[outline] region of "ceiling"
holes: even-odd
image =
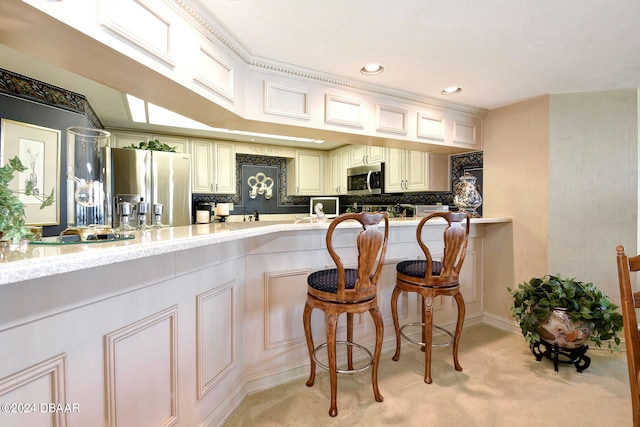
[[[368,85],[488,110],[546,94],[640,88],[640,2],[633,0],[600,1],[596,0],[532,0],[524,1],[490,0],[403,0],[392,4],[387,0],[273,0],[188,0],[192,5],[253,59],[259,62],[285,64]],[[249,137],[233,137],[206,132],[136,124],[130,121],[121,87],[108,87],[4,45],[0,30],[0,67],[8,69],[85,95],[106,127],[249,141]],[[364,76],[358,70],[369,62],[381,63],[385,69],[381,75]],[[464,89],[460,94],[448,96],[439,94],[442,88],[458,85]],[[256,142],[291,144],[284,141],[254,138]],[[329,149],[341,144],[329,142],[315,148]]]

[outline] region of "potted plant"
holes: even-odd
[[[39,194],[34,191],[33,182],[27,181],[26,188],[22,190],[13,190],[9,188],[9,184],[14,178],[14,173],[28,170],[16,156],[0,168],[0,241],[9,241],[14,244],[18,244],[21,239],[31,237],[31,233],[29,229],[25,224],[25,217],[24,206],[18,196],[21,194],[38,198],[41,202],[40,209],[44,208],[53,204],[54,200],[53,190],[48,196]]]
[[[584,283],[571,278],[564,278],[559,275],[547,275],[543,277],[535,277],[527,282],[520,283],[516,289],[507,288],[514,300],[514,305],[511,309],[511,314],[518,322],[523,335],[531,347],[542,340],[553,344],[553,339],[561,347],[571,348],[581,345],[588,340],[592,341],[597,347],[601,347],[603,341],[608,342],[608,348],[612,348],[611,340],[618,346],[620,342],[618,334],[623,325],[622,315],[617,311],[619,307],[611,302],[608,297],[591,283]]]

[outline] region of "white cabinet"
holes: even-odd
[[[388,148],[386,153],[385,172],[385,191],[393,193],[429,191],[429,153],[391,148]]]
[[[145,142],[147,143],[152,140],[157,140],[174,148],[177,153],[188,153],[188,140],[184,138],[163,136],[164,135],[151,135],[143,133],[111,131],[111,137],[110,146],[113,148],[124,148],[133,146],[138,147],[141,142]]]
[[[359,145],[350,145],[350,166],[356,166],[360,165],[380,163],[385,161],[385,148],[383,147]]]
[[[175,149],[175,152],[180,153],[188,153],[188,139],[184,138],[169,137],[161,135],[152,135],[149,140],[156,140],[160,142],[164,143]]]
[[[205,140],[191,140],[192,174],[192,193],[223,194],[233,194],[236,192],[235,163],[235,147],[233,143],[219,142],[213,142]]]
[[[308,150],[296,150],[294,159],[288,160],[288,195],[324,195],[324,159],[325,155],[322,151]]]
[[[329,154],[329,173],[327,191],[328,194],[341,195],[347,194],[347,170],[350,166],[350,149],[348,146],[333,150]]]
[[[111,134],[110,139],[110,146],[113,148],[122,148],[129,147],[133,145],[138,147],[140,142],[147,142],[150,140],[150,136],[146,134],[138,133],[120,132],[116,132],[110,131]]]

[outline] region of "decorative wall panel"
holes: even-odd
[[[376,130],[378,131],[395,133],[400,134],[406,134],[408,129],[408,110],[386,106],[378,104],[376,114]]]
[[[264,349],[268,350],[272,348],[297,344],[305,341],[305,336],[302,318],[307,293],[306,280],[311,271],[307,269],[281,272],[264,272],[264,279]],[[301,303],[293,305],[290,301],[298,301]]]
[[[104,336],[105,350],[106,408],[107,426],[122,426],[157,425],[166,426],[173,425],[178,419],[177,358],[177,306],[174,306]]]
[[[476,135],[476,127],[474,123],[458,121],[459,120],[453,120],[453,142],[456,144],[461,144],[474,146],[477,144]]]
[[[21,425],[15,421],[18,417],[30,425],[50,425],[54,427],[64,427],[69,425],[68,413],[80,411],[78,404],[68,404],[66,396],[66,354],[61,354],[41,362],[0,380],[0,403],[4,404],[0,415],[0,425],[4,426]],[[50,411],[47,405],[44,409],[41,404],[53,403],[66,410],[58,411]]]
[[[206,46],[200,46],[198,75],[193,79],[204,87],[217,93],[232,101],[234,98],[234,71],[232,67],[222,56],[212,49]]]
[[[445,141],[445,121],[444,117],[441,117],[430,114],[422,113],[418,113],[417,132],[417,137],[440,141]]]
[[[196,299],[196,352],[197,394],[199,400],[217,383],[236,367],[236,351],[234,339],[236,325],[234,319],[235,295],[235,280],[198,295]]]
[[[136,46],[173,68],[175,64],[171,57],[171,24],[168,18],[161,16],[157,7],[153,6],[149,0],[101,0],[101,25]]]
[[[364,126],[363,121],[364,112],[363,111],[363,101],[349,98],[326,94],[325,99],[325,122],[329,123],[362,128]]]
[[[297,89],[264,81],[264,109],[265,113],[308,119],[310,118],[309,96],[310,94],[309,90]]]

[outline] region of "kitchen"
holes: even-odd
[[[598,92],[547,95],[493,109],[484,116],[482,126],[484,177],[484,216],[511,218],[513,223],[485,224],[483,284],[483,321],[499,323],[504,329],[509,327],[509,299],[503,289],[518,281],[545,271],[560,271],[579,277],[588,277],[613,296],[617,295],[615,280],[615,263],[611,261],[615,244],[624,243],[630,253],[637,252],[637,208],[634,197],[623,197],[624,193],[637,194],[637,135],[637,89]],[[97,55],[105,55],[112,69],[127,69],[153,87],[154,82],[165,90],[150,90],[146,99],[183,113],[188,108],[175,100],[185,100],[192,117],[206,121],[210,116],[223,117],[235,116],[227,110],[123,57],[98,45],[90,44],[81,36],[72,43],[81,51],[95,51]],[[41,47],[29,46],[27,38],[20,40],[7,32],[11,25],[2,23],[2,43],[22,48],[54,64],[58,62],[53,53],[60,50],[40,39]],[[50,39],[71,40],[56,23],[22,10],[34,23],[51,26]],[[323,130],[312,134],[330,140],[354,141],[354,133]],[[143,90],[137,82],[123,81],[117,83],[121,90],[140,94]],[[113,77],[100,70],[83,70],[84,64],[77,64],[78,70],[106,81]],[[247,123],[256,130],[265,130],[269,127],[256,118]],[[627,212],[612,225],[609,219],[612,211]],[[53,2],[41,6],[51,9],[62,8],[65,2]],[[247,85],[255,88],[262,94],[262,86],[253,80]],[[228,106],[230,102],[223,96],[217,96],[216,101]],[[595,201],[608,209],[593,209],[590,201]],[[615,135],[617,150],[612,150],[610,134]],[[294,82],[278,78],[278,83],[292,86]],[[584,253],[575,248],[589,248],[587,263]],[[408,115],[410,119],[417,118],[417,110]],[[369,136],[373,142],[392,143],[377,139]],[[264,266],[268,257],[255,264]],[[567,134],[573,135],[568,144],[565,138]],[[273,122],[284,121],[272,115]],[[300,128],[301,134],[310,132]]]

